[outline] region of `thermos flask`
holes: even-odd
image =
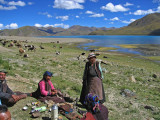
[[[51,109],[51,120],[58,120],[58,106],[56,104],[52,106]]]

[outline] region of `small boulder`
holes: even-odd
[[[134,76],[131,76],[130,79],[132,82],[136,83],[136,80]]]
[[[37,118],[41,116],[39,115],[41,115],[39,111],[35,111],[37,112],[33,112],[32,115],[33,118]]]
[[[155,74],[152,75],[153,78],[157,78],[157,75]]]
[[[122,96],[127,97],[135,97],[136,99],[136,97],[135,93],[128,89],[125,89],[121,91]]]
[[[109,72],[105,69],[107,68],[102,68],[102,72],[104,73],[108,73]]]
[[[148,110],[154,111],[154,109],[150,106],[147,105],[143,107],[146,109],[150,109]]]

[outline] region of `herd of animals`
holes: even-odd
[[[3,47],[9,47],[9,48],[13,47],[17,47],[19,50],[19,55],[25,57],[26,58],[30,56],[25,52],[28,51],[32,51],[30,52],[34,51],[35,52],[37,48],[37,47],[36,47],[33,45],[29,44],[27,40],[23,41],[13,40],[0,39],[0,42]],[[64,48],[61,46],[59,46],[59,51],[55,51],[56,56],[57,55],[60,55],[61,51],[60,53],[60,49]],[[41,45],[39,47],[41,49],[46,49],[44,48],[46,47],[42,46],[42,42]],[[56,42],[50,42],[53,43],[53,48],[56,48],[56,45],[54,43]],[[58,41],[55,43],[59,44],[61,42]]]
[[[28,42],[27,40],[23,41],[13,40],[0,39],[0,44],[4,47],[9,47],[9,48],[13,47],[17,47],[19,50],[19,55],[24,57],[25,58],[29,57],[28,53],[27,55],[27,50],[28,52],[31,51],[36,52],[36,51],[38,48],[43,50],[44,49],[46,48],[42,45],[42,43],[38,46],[33,45]],[[60,45],[60,41],[55,41],[57,42],[52,42],[50,43],[54,45],[51,47],[56,48],[57,48],[57,44],[59,44],[58,47],[58,49],[55,49],[55,53],[56,55],[60,55],[61,53],[61,49],[63,49],[63,47],[64,46]],[[85,52],[82,53],[77,56],[77,60],[80,60],[82,55],[83,57],[85,54]],[[91,50],[89,51],[91,52],[95,52],[95,50],[93,49]],[[97,57],[98,55],[99,57],[100,53],[95,53]],[[108,58],[107,56],[103,56],[103,58]]]

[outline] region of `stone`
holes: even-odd
[[[41,116],[39,115],[41,115],[39,111],[35,111],[37,112],[33,112],[32,115],[33,118],[37,118]]]
[[[103,58],[109,58],[107,56],[103,56]]]
[[[119,73],[113,72],[109,72],[113,75],[117,75]]]
[[[153,78],[157,78],[157,75],[155,74],[152,75]]]
[[[146,109],[150,109],[148,110],[154,111],[154,109],[150,106],[147,105],[143,107]]]
[[[121,94],[123,95],[121,96],[128,97],[135,97],[136,99],[136,97],[135,93],[128,89],[123,89],[125,90],[122,90]]]
[[[102,72],[104,73],[108,73],[109,72],[105,69],[107,68],[102,68]]]
[[[27,103],[27,104],[25,105],[29,107],[33,105],[31,103]]]
[[[136,83],[136,80],[134,76],[131,76],[130,79],[132,82]]]

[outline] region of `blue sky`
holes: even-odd
[[[74,25],[101,27],[117,27],[117,28],[125,26],[134,21],[141,18],[146,15],[151,13],[160,12],[160,0],[0,0],[0,29],[15,29],[24,26],[49,27],[48,26],[68,28]]]

